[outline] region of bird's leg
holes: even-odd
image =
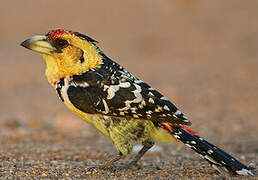
[[[119,153],[116,157],[108,161],[103,164],[100,165],[99,168],[102,169],[106,168],[110,166],[115,162],[125,157],[126,156],[121,153]]]
[[[129,166],[135,166],[137,163],[142,157],[154,144],[154,142],[152,141],[146,141],[142,143],[143,145],[142,149],[141,149],[135,157],[129,164]]]

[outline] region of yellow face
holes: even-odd
[[[95,41],[89,38],[78,33],[74,33],[70,31],[58,30],[49,31],[46,35],[34,36],[24,41],[21,45],[33,51],[38,52],[42,55],[46,62],[46,76],[49,82],[53,85],[61,79],[86,72],[88,69],[93,68],[99,66],[102,62],[102,58],[97,47],[95,45]]]

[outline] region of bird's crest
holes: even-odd
[[[73,31],[69,31],[61,29],[57,29],[49,31],[46,35],[52,40],[54,40],[64,36],[70,36],[74,35]]]
[[[56,29],[54,30],[49,31],[46,35],[52,40],[57,40],[55,39],[61,38],[66,36],[70,36],[74,35],[80,38],[80,39],[87,40],[89,42],[93,43],[94,45],[99,42],[95,40],[88,36],[82,34],[78,32],[74,32],[70,30],[58,29]]]

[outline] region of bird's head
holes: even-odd
[[[98,67],[102,62],[102,57],[99,49],[96,45],[97,41],[96,41],[89,37],[84,35],[77,32],[68,31],[59,29],[49,31],[46,35],[42,35],[34,36],[22,42],[21,45],[33,51],[40,53],[46,61],[46,75],[49,82],[53,85],[62,78],[69,77],[74,75],[78,75],[82,73],[87,71],[88,69]]]

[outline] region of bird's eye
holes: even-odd
[[[62,49],[63,48],[67,47],[69,45],[68,41],[67,41],[63,39],[57,39],[56,38],[55,43],[58,47]]]

